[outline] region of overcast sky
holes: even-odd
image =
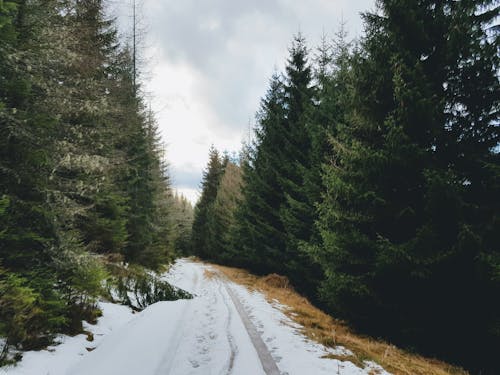
[[[373,9],[374,0],[144,0],[142,5],[143,21],[147,26],[147,77],[145,88],[150,94],[152,108],[156,113],[163,139],[167,145],[167,155],[174,187],[193,202],[197,199],[202,172],[206,164],[210,145],[214,144],[219,150],[238,151],[243,139],[248,138],[248,126],[254,123],[254,115],[258,108],[260,98],[265,94],[270,76],[276,68],[282,72],[292,37],[300,30],[306,37],[311,47],[317,46],[323,32],[331,36],[337,30],[342,19],[347,22],[347,29],[352,37],[360,36],[362,29],[360,12]]]

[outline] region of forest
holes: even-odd
[[[378,0],[375,10],[363,13],[364,33],[352,40],[342,24],[334,37],[324,36],[319,46],[311,47],[301,32],[293,36],[284,70],[273,73],[257,111],[252,140],[245,143],[237,157],[211,147],[200,187],[201,195],[195,207],[173,188],[163,140],[142,83],[136,38],[127,41],[119,34],[117,21],[108,15],[104,0],[0,0],[0,366],[17,362],[24,351],[47,348],[59,333],[74,334],[83,332],[82,319],[94,323],[101,313],[97,304],[101,297],[124,304],[138,311],[155,302],[194,297],[157,276],[178,257],[194,255],[203,260],[248,270],[258,275],[279,274],[290,280],[293,288],[336,319],[341,319],[362,335],[382,339],[416,353],[450,362],[478,374],[497,374],[500,343],[500,237],[499,5],[497,0]]]
[[[311,49],[301,33],[293,37],[285,70],[272,76],[256,117],[254,140],[244,145],[238,158],[232,160],[212,147],[202,181],[202,193],[195,210],[189,253],[216,263],[245,268],[257,274],[277,273],[288,277],[296,290],[335,317],[345,320],[360,333],[383,339],[421,354],[447,360],[479,374],[497,374],[500,343],[500,215],[499,48],[498,3],[494,1],[430,1],[380,0],[376,11],[363,13],[364,35],[352,41],[342,26],[333,38],[325,37],[318,47]]]
[[[16,359],[10,353],[13,348],[27,350],[45,347],[60,332],[74,333],[82,331],[82,319],[94,320],[100,313],[95,303],[111,284],[120,291],[139,290],[141,285],[155,285],[154,294],[145,286],[143,298],[148,303],[157,299],[179,298],[179,293],[164,282],[152,279],[147,269],[158,270],[174,258],[175,249],[182,249],[189,242],[192,214],[191,204],[172,190],[164,152],[153,113],[149,110],[141,88],[134,44],[123,42],[118,34],[116,21],[107,16],[101,0],[62,0],[32,1],[0,1],[0,338],[0,365]]]

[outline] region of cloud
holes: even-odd
[[[190,189],[195,187],[197,188],[199,184],[200,180],[200,171],[192,166],[186,165],[188,166],[174,167],[170,167],[170,172],[172,176],[173,184],[177,187],[181,189]]]
[[[258,107],[261,96],[265,94],[269,78],[275,68],[283,69],[292,35],[300,30],[308,39],[311,46],[317,45],[323,32],[331,34],[337,29],[342,18],[347,21],[352,36],[360,35],[362,26],[358,12],[373,8],[374,0],[311,0],[306,2],[299,0],[163,0],[144,3],[145,17],[149,24],[149,35],[150,53],[155,56],[151,68],[152,78],[146,86],[153,96],[153,105],[158,114],[159,124],[168,146],[168,155],[175,181],[187,181],[192,189],[197,189],[208,153],[208,148],[212,144],[221,149],[237,150]],[[194,174],[198,172],[198,183]]]

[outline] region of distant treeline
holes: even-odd
[[[95,254],[119,254],[118,258],[155,269],[173,258],[175,249],[188,241],[192,214],[190,204],[183,198],[173,195],[153,114],[147,110],[136,80],[137,74],[131,48],[119,42],[115,23],[106,17],[102,0],[60,0],[32,1],[14,0],[0,3],[0,351],[0,364],[11,346],[23,349],[37,348],[49,343],[54,332],[80,330],[82,318],[95,314],[95,299],[101,292],[107,273]]]
[[[445,359],[482,374],[496,374],[500,344],[500,264],[499,43],[498,8],[495,1],[424,1],[380,0],[376,12],[364,13],[365,33],[358,41],[349,41],[342,28],[332,41],[326,38],[312,55],[300,33],[293,40],[284,74],[274,74],[258,114],[254,142],[244,148],[239,163],[232,162],[212,150],[203,181],[203,192],[195,210],[192,238],[192,252],[205,259],[243,267],[262,274],[274,272],[288,276],[295,287],[338,318],[345,319],[361,332],[385,339],[421,353]]]

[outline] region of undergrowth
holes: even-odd
[[[107,298],[114,302],[117,302],[128,306],[137,311],[141,310],[154,303],[161,301],[171,301],[181,299],[191,299],[193,296],[188,292],[173,286],[164,280],[156,273],[137,265],[126,265],[122,263],[112,262],[106,262],[106,266],[110,275],[106,282]]]
[[[74,261],[61,263],[59,274],[63,274],[65,278],[60,280],[49,274],[33,274],[28,277],[9,272],[0,266],[0,366],[16,364],[22,357],[23,352],[30,350],[39,350],[53,344],[56,334],[60,333],[72,335],[84,333],[82,320],[94,325],[102,314],[98,306],[97,300],[104,299],[129,306],[135,311],[139,311],[156,302],[192,298],[191,294],[162,280],[160,275],[139,265],[125,264],[121,255],[113,254],[105,256],[84,254]]]

